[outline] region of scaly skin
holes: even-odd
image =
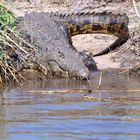
[[[80,34],[85,34],[98,33],[107,34],[111,34],[118,37],[118,39],[112,44],[107,48],[99,53],[94,55],[95,56],[97,56],[105,54],[111,51],[120,46],[125,42],[128,40],[129,36],[128,24],[129,20],[127,15],[125,13],[121,14],[111,13],[113,12],[108,12],[104,11],[106,12],[96,13],[95,12],[89,13],[79,13],[66,14],[56,13],[50,13],[50,15],[56,22],[60,21],[64,23],[66,26],[68,30],[69,35],[72,36]]]
[[[28,41],[29,36],[31,39],[32,44],[36,49],[37,51],[32,54],[37,62],[45,67],[49,67],[52,73],[53,73],[58,76],[69,77],[74,77],[82,79],[87,79],[89,74],[89,70],[85,63],[88,63],[83,61],[84,57],[81,57],[80,53],[69,43],[69,39],[67,33],[63,24],[59,23],[56,24],[48,15],[44,13],[39,13],[33,12],[29,14],[27,14],[21,18],[17,19],[16,30],[17,31],[19,32],[21,37],[22,37]]]

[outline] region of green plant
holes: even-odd
[[[15,18],[14,14],[7,9],[3,6],[2,5],[1,3],[0,6],[0,25],[1,29],[4,29],[4,27],[9,26],[10,28],[14,27],[15,23]]]

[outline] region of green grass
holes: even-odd
[[[0,25],[1,29],[5,29],[3,28],[7,26],[12,28],[13,26],[14,28],[15,22],[15,18],[14,14],[7,9],[0,3]]]

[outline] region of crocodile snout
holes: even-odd
[[[89,74],[89,70],[86,68],[84,69],[80,69],[78,72],[77,76],[81,79],[86,79],[84,80],[88,79]]]

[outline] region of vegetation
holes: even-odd
[[[15,17],[13,13],[8,10],[3,6],[0,4],[0,25],[1,29],[3,29],[7,26],[11,27],[10,28],[14,27],[15,19]]]
[[[20,71],[24,68],[31,67],[38,70],[42,72],[46,75],[48,70],[41,65],[34,61],[33,57],[31,55],[31,50],[34,51],[36,50],[28,43],[19,36],[14,30],[16,18],[15,18],[14,14],[9,11],[4,7],[1,4],[0,6],[0,83],[3,84],[7,82],[13,82],[13,81],[17,82],[21,82],[24,77],[21,76]],[[25,46],[28,46],[28,50],[27,47],[25,50]]]

